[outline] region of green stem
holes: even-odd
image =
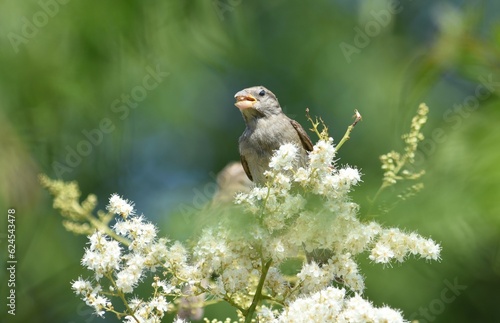
[[[129,246],[131,242],[127,239],[117,234],[112,230],[105,224],[100,221],[99,219],[95,218],[92,214],[86,213],[85,215],[86,219],[90,222],[92,226],[99,230],[103,232],[107,235],[111,237],[115,240],[125,245],[125,246]]]
[[[250,323],[252,320],[252,318],[258,304],[262,297],[262,291],[263,287],[267,274],[272,262],[272,258],[263,265],[262,272],[252,303],[244,315],[245,315],[245,323]]]
[[[386,188],[394,184],[391,183],[383,182],[372,199],[368,202],[370,202],[368,213],[367,215],[370,216],[373,208],[377,199],[380,195],[385,189]],[[404,155],[402,159],[395,168],[393,172],[394,172],[394,176],[398,176],[399,173],[406,163],[407,161],[407,155]]]
[[[85,210],[79,203],[76,202],[72,204],[73,210],[79,214],[83,216],[83,218],[87,220],[92,226],[102,232],[111,237],[115,240],[125,245],[125,246],[129,246],[131,242],[127,239],[116,234],[108,225],[108,224],[103,222],[102,219],[97,218],[91,213]]]
[[[134,318],[135,321],[139,323],[140,322],[138,319],[135,315],[135,309],[130,308],[129,304],[128,303],[123,292],[119,290],[119,289],[116,284],[116,283],[111,275],[112,274],[106,274],[105,276],[109,279],[111,283],[117,292],[117,296],[121,299],[126,308],[126,313],[127,313]]]
[[[265,198],[264,198],[261,210],[261,213],[259,219],[261,222],[265,211],[265,210],[267,203],[268,200],[270,195],[271,185],[269,182],[267,185],[267,193]]]
[[[306,108],[306,116],[307,118],[311,123],[313,127],[313,128],[309,130],[311,130],[315,132],[318,137],[318,138],[322,138],[322,137],[319,131],[318,132],[318,127],[320,123],[320,122],[317,121],[317,117],[316,120],[316,122],[312,119],[309,113],[309,108]]]
[[[340,142],[336,145],[336,151],[338,151],[346,141],[350,139],[350,134],[356,125],[361,119],[362,118],[358,111],[356,109],[355,111],[355,120],[347,129],[343,137]]]
[[[371,216],[373,208],[375,204],[375,202],[381,193],[388,185],[384,185],[386,184],[384,182],[379,188],[376,193],[372,199],[368,198],[369,202],[369,206],[367,216]]]

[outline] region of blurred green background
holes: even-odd
[[[161,234],[177,239],[187,239],[194,226],[183,210],[201,206],[213,192],[214,175],[230,161],[238,159],[237,140],[245,125],[232,97],[240,88],[263,84],[277,95],[285,112],[305,126],[305,108],[324,119],[338,143],[357,108],[364,117],[339,155],[341,163],[360,167],[365,180],[353,195],[364,211],[368,195],[372,197],[382,180],[378,155],[403,147],[399,136],[408,129],[419,102],[426,102],[431,110],[417,164],[426,170],[424,192],[377,219],[386,226],[396,226],[428,236],[443,244],[442,262],[430,263],[416,259],[386,269],[361,259],[367,287],[366,294],[377,305],[387,304],[403,310],[405,317],[426,322],[500,322],[497,292],[500,288],[500,101],[500,3],[493,1],[314,1],[255,1],[229,0],[201,1],[149,1],[3,0],[0,4],[0,200],[0,252],[3,268],[0,273],[2,303],[0,315],[1,322],[113,322],[117,320],[108,313],[105,320],[98,318],[71,291],[69,281],[88,274],[79,265],[86,239],[64,231],[59,214],[51,206],[51,197],[39,185],[35,176],[42,171],[51,177],[78,181],[84,196],[95,192],[103,209],[110,194],[116,192],[134,201],[138,210],[160,226]],[[15,317],[7,316],[6,224],[8,208],[16,208],[17,305]],[[221,319],[234,314],[225,307],[207,308],[206,316]]]

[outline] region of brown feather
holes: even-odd
[[[309,137],[305,131],[300,124],[296,121],[290,118],[290,122],[297,132],[304,148],[307,151],[312,151],[313,149],[313,145]]]
[[[251,181],[253,181],[253,179],[249,169],[248,164],[244,156],[240,155],[241,163],[246,174]]]

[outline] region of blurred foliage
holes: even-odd
[[[113,191],[125,196],[172,238],[187,239],[195,224],[179,205],[197,207],[210,199],[215,173],[231,160],[238,160],[237,139],[245,125],[233,103],[233,95],[242,88],[262,84],[276,93],[286,113],[306,126],[305,109],[323,118],[338,142],[357,107],[364,117],[340,152],[341,162],[359,166],[366,175],[354,198],[364,208],[380,186],[382,176],[378,156],[401,147],[400,135],[405,132],[420,101],[431,107],[418,161],[427,172],[423,179],[426,188],[416,197],[402,203],[379,221],[417,231],[442,243],[444,259],[438,265],[411,261],[395,268],[382,269],[366,262],[367,294],[377,305],[386,304],[403,310],[407,318],[425,308],[437,322],[500,321],[495,292],[500,288],[500,209],[497,199],[500,192],[499,111],[500,69],[500,3],[493,1],[421,1],[417,2],[361,1],[316,1],[314,5],[304,2],[223,0],[211,1],[119,1],[93,2],[58,0],[25,1],[3,0],[0,5],[0,209],[17,208],[17,315],[7,321],[68,322],[101,322],[70,292],[70,281],[83,274],[79,264],[85,240],[65,231],[47,193],[35,182],[38,171],[57,178],[55,163],[66,164],[71,151],[83,152],[72,159],[74,165],[61,174],[61,179],[78,181],[85,197],[90,192],[98,194],[100,209]],[[455,280],[468,287],[448,303],[441,300],[443,290]],[[227,317],[227,308],[207,308],[208,317]],[[161,82],[143,84],[152,69],[163,74]],[[2,265],[6,248],[5,219],[0,226]],[[1,297],[6,297],[5,270],[0,271]],[[355,46],[358,50],[346,56],[340,44]],[[103,321],[116,321],[110,315]],[[392,8],[396,13],[383,16]],[[414,317],[431,321],[420,314]]]

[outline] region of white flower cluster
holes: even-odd
[[[95,278],[98,280],[108,273],[120,268],[121,254],[121,250],[118,242],[114,240],[111,240],[98,231],[91,236],[89,238],[90,247],[86,250],[81,262],[83,266],[84,266],[95,273]]]
[[[280,147],[279,151],[280,151],[279,155],[274,155],[271,160],[269,165],[272,169],[279,170],[288,170],[292,169],[295,162],[298,156],[298,151],[297,147],[292,144],[285,144]]]
[[[102,316],[107,311],[114,311],[109,297],[114,296],[125,299],[125,294],[130,294],[147,275],[160,269],[165,273],[176,272],[176,277],[193,276],[192,268],[187,263],[187,252],[179,243],[175,243],[169,247],[167,245],[168,239],[157,239],[157,229],[153,224],[146,222],[142,215],[117,222],[113,227],[115,240],[101,232],[97,231],[89,237],[90,248],[86,248],[82,261],[82,265],[94,272],[94,284],[89,280],[79,278],[73,282],[72,287],[76,294],[81,295],[83,299],[88,305],[93,307],[97,315]],[[172,279],[168,281],[156,279],[152,286],[154,290],[153,296],[148,300],[133,297],[127,300],[129,311],[123,320],[127,322],[159,322],[168,309],[169,303],[166,296],[171,295],[182,296],[181,289],[184,284],[182,280]],[[110,199],[108,209],[123,216],[123,214],[133,215],[133,204],[114,195]],[[129,239],[128,247],[124,251],[115,237],[123,237]],[[103,277],[108,280],[108,291],[103,292]]]
[[[111,309],[112,305],[109,299],[101,294],[99,293],[102,291],[100,286],[93,286],[89,281],[79,278],[72,283],[72,287],[77,295],[81,295],[86,304],[94,308],[95,314],[102,317],[107,309]]]
[[[130,215],[134,215],[135,213],[134,208],[134,204],[131,202],[122,198],[117,194],[115,193],[110,197],[108,207],[107,205],[107,210],[111,212],[112,213],[120,215],[124,218],[128,217]]]
[[[276,269],[271,281],[267,282],[271,294],[288,296],[290,301],[299,295],[308,295],[323,291],[331,285],[332,281],[340,282],[354,292],[361,293],[364,288],[364,280],[355,261],[355,256],[366,251],[370,253],[369,258],[376,263],[388,264],[393,260],[403,262],[408,255],[416,255],[429,260],[439,260],[440,246],[430,239],[425,239],[415,233],[408,234],[396,229],[385,229],[375,222],[361,222],[357,216],[359,206],[351,201],[349,194],[353,187],[361,181],[360,173],[357,169],[347,166],[339,168],[335,163],[335,150],[331,139],[328,141],[320,140],[309,155],[309,166],[296,169],[290,166],[296,163],[298,148],[290,144],[283,145],[274,155],[270,164],[270,170],[266,173],[268,180],[266,187],[256,187],[248,193],[239,193],[236,198],[236,203],[242,205],[257,221],[245,220],[245,230],[251,233],[254,240],[248,248],[257,250],[273,260],[273,268],[277,268],[284,259],[297,256],[303,246],[313,261],[305,264],[297,274],[299,288],[291,289],[283,283],[284,279]],[[325,250],[326,259],[315,258],[315,250]],[[246,267],[246,277],[260,266]],[[395,314],[381,309],[377,313]],[[353,298],[350,302],[354,304],[357,298]],[[290,312],[294,302],[287,308]],[[312,314],[320,310],[307,312]],[[366,321],[379,321],[375,319]]]
[[[374,263],[389,264],[393,261],[403,262],[410,254],[429,260],[439,260],[440,246],[430,239],[426,239],[415,233],[406,233],[394,228],[385,229],[375,222],[362,222],[357,216],[359,206],[351,201],[349,193],[361,180],[360,172],[353,167],[336,165],[333,139],[319,141],[308,155],[307,166],[297,168],[301,163],[298,147],[287,143],[275,152],[266,175],[268,179],[266,186],[253,188],[250,192],[237,194],[236,201],[241,207],[221,214],[217,223],[203,231],[190,251],[179,242],[169,243],[168,239],[158,239],[155,225],[146,222],[143,216],[134,216],[133,204],[114,194],[107,209],[124,217],[106,234],[97,231],[89,237],[90,241],[82,260],[84,266],[94,272],[93,282],[79,278],[73,282],[73,289],[101,317],[105,311],[115,311],[109,299],[116,297],[126,302],[127,311],[123,314],[126,322],[159,322],[165,313],[177,305],[168,298],[177,299],[178,309],[185,312],[183,306],[193,306],[193,313],[203,305],[204,295],[214,300],[224,300],[239,310],[240,315],[254,316],[255,312],[261,322],[404,322],[400,313],[387,307],[377,308],[360,296],[364,289],[364,279],[355,260],[357,255],[366,252]],[[150,273],[155,273],[152,296],[147,299],[135,297],[127,298]],[[281,272],[283,262],[291,258],[308,259],[291,276]],[[281,311],[263,304],[268,299],[270,304],[282,304]],[[109,281],[107,288],[102,286],[104,278]],[[333,282],[342,285],[341,289],[332,286]],[[356,295],[346,298],[347,290]]]
[[[124,318],[124,322],[130,323],[145,322],[160,323],[161,319],[168,309],[168,303],[166,299],[163,295],[161,295],[152,298],[149,302],[144,302],[144,300],[134,297],[129,302],[129,307],[135,310],[133,315],[128,315]]]
[[[440,256],[441,247],[431,239],[426,239],[414,233],[407,234],[402,232],[396,228],[390,228],[382,231],[375,246],[371,251],[370,259],[376,263],[387,263],[394,259],[399,262],[403,262],[408,254],[417,255],[427,260],[438,260]]]
[[[305,297],[298,298],[287,306],[285,310],[275,319],[272,312],[265,309],[261,312],[261,322],[280,323],[325,322],[337,322],[341,323],[360,322],[390,322],[392,323],[405,322],[400,312],[388,307],[376,308],[368,301],[358,295],[348,298],[345,290],[332,287],[328,288]]]
[[[207,288],[212,294],[223,299],[227,294],[242,293],[246,294],[252,292],[252,281],[259,276],[258,268],[261,267],[260,259],[257,255],[255,250],[247,239],[237,237],[230,234],[228,230],[222,227],[205,229],[202,236],[193,250],[193,259],[200,270],[203,280],[210,284]],[[218,277],[214,280],[210,279],[215,273]]]

